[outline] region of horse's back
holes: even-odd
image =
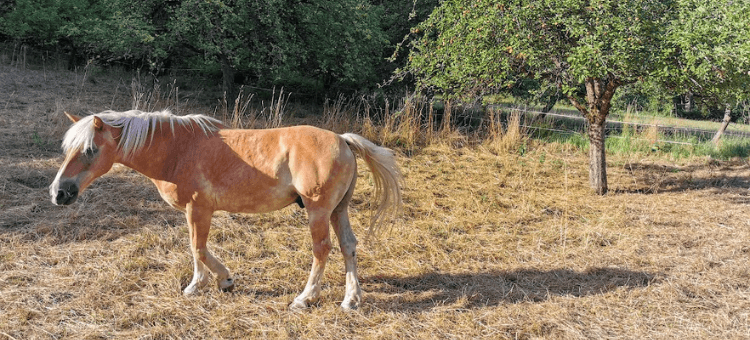
[[[328,160],[337,159],[351,154],[351,150],[346,146],[346,142],[334,132],[316,127],[303,125],[299,126],[269,129],[229,129],[221,130],[219,134],[222,141],[238,154],[244,161],[261,167],[270,160],[280,161],[285,158],[292,163],[299,163],[298,166],[308,166],[312,163],[324,163]]]

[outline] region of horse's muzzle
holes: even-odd
[[[60,184],[56,194],[52,193],[53,196],[52,201],[55,205],[67,205],[71,204],[75,202],[78,196],[79,191],[78,186],[75,182],[67,181]]]

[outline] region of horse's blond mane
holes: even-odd
[[[93,146],[94,133],[93,120],[94,116],[100,117],[105,124],[122,129],[122,134],[120,138],[119,147],[125,158],[129,158],[133,153],[143,147],[148,139],[154,137],[150,133],[161,123],[169,123],[171,131],[174,135],[175,124],[182,126],[189,126],[196,125],[207,135],[218,130],[217,124],[222,124],[216,119],[202,115],[195,115],[177,116],[167,110],[152,112],[144,112],[137,110],[124,111],[126,112],[107,111],[84,117],[74,124],[66,133],[61,146],[66,153],[75,150],[85,151]]]

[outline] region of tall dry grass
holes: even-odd
[[[315,118],[307,119],[306,123],[320,126],[339,133],[354,132],[383,145],[412,153],[419,149],[432,144],[446,144],[456,146],[483,143],[494,152],[511,152],[528,139],[526,129],[522,127],[521,117],[518,112],[506,114],[498,110],[488,110],[472,133],[463,133],[460,126],[456,125],[455,116],[466,115],[467,109],[461,106],[455,107],[451,102],[441,103],[442,109],[436,110],[432,101],[420,96],[407,93],[404,97],[397,99],[394,103],[391,99],[365,95],[349,97],[342,95],[324,100],[320,113],[304,114]],[[213,107],[212,115],[227,123],[231,128],[273,128],[298,122],[289,108],[295,104],[291,102],[291,94],[273,88],[270,99],[265,99],[241,87],[236,98],[230,100],[225,96]],[[176,80],[169,82],[165,90],[157,83],[150,87],[143,84],[140,78],[133,77],[130,90],[131,109],[153,111],[169,108],[178,115],[195,111],[195,107],[190,106],[188,102],[180,102],[179,91]],[[303,111],[298,107],[293,108],[298,111]]]
[[[487,135],[484,139],[487,146],[493,153],[509,153],[517,150],[519,146],[525,143],[529,137],[526,130],[521,123],[521,116],[519,112],[511,112],[508,116],[507,122],[503,123],[502,119],[503,115],[501,111],[492,109],[488,111],[488,131]]]
[[[286,307],[303,288],[312,259],[305,211],[294,206],[275,213],[256,215],[216,213],[208,247],[237,274],[236,290],[223,294],[212,285],[187,298],[180,292],[191,280],[192,264],[184,216],[166,205],[146,177],[119,166],[95,182],[72,207],[57,207],[49,203],[47,188],[62,160],[59,150],[34,141],[34,132],[58,146],[60,135],[53,132],[70,124],[53,118],[72,108],[75,113],[97,112],[104,108],[130,109],[132,101],[126,81],[94,75],[97,85],[88,80],[78,98],[68,97],[80,84],[81,74],[0,67],[6,76],[0,88],[0,192],[0,338],[15,339],[204,338],[345,339],[447,339],[744,339],[750,332],[750,258],[748,213],[750,168],[745,161],[724,162],[690,158],[679,165],[647,153],[632,157],[615,154],[608,157],[611,195],[600,197],[589,194],[586,153],[565,143],[540,144],[519,140],[529,145],[524,153],[513,152],[514,124],[487,122],[483,130],[499,144],[483,143],[454,126],[443,136],[443,116],[425,103],[401,110],[401,103],[375,107],[369,98],[328,103],[333,128],[357,131],[401,151],[398,160],[404,174],[404,213],[378,242],[359,244],[358,255],[365,302],[359,311],[343,314],[338,308],[345,284],[342,255],[334,248],[325,275],[321,302],[302,312],[290,312]],[[361,234],[367,224],[373,186],[363,165],[350,212],[356,234]],[[245,93],[237,103],[249,102],[238,124],[247,125],[251,106],[256,105],[259,126],[275,120],[270,102]],[[302,119],[289,112],[294,104],[287,103],[281,125],[302,122],[323,126],[321,115]],[[161,103],[195,97],[181,89],[179,97],[161,90]],[[187,107],[198,112],[220,112],[216,105]],[[395,115],[386,127],[384,114]],[[461,111],[447,113],[458,120]]]

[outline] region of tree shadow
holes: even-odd
[[[750,194],[747,190],[750,186],[750,166],[745,162],[727,162],[713,161],[707,164],[703,164],[682,166],[641,163],[627,163],[624,168],[634,180],[634,184],[623,188],[617,188],[612,191],[616,193],[652,194],[670,192],[680,192],[692,190],[709,190],[714,189],[723,192],[733,191],[742,196]]]
[[[402,311],[409,310],[418,311],[446,305],[460,304],[462,308],[478,308],[506,303],[537,302],[545,301],[555,296],[563,296],[580,297],[603,294],[620,288],[633,289],[646,287],[658,281],[658,274],[614,268],[592,268],[582,272],[566,269],[541,270],[535,269],[520,269],[509,271],[493,271],[481,273],[448,274],[432,273],[409,277],[375,277],[364,280],[364,291],[378,293],[368,297],[369,300],[375,299],[378,307]]]

